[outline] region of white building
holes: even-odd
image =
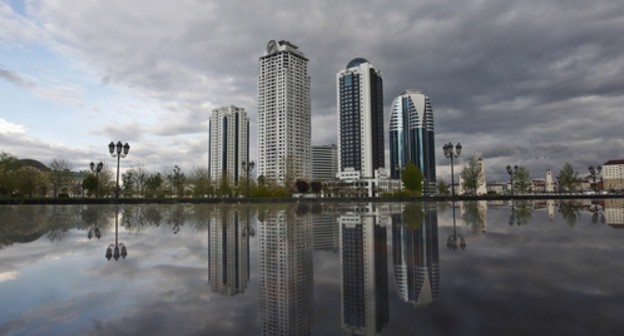
[[[214,109],[210,118],[209,151],[209,170],[210,178],[215,181],[221,181],[225,176],[231,185],[238,185],[239,181],[245,178],[246,173],[243,164],[249,162],[249,150],[248,137],[249,120],[244,108],[233,106],[227,106]]]
[[[383,93],[381,72],[375,69],[366,59],[356,58],[349,62],[346,68],[338,72],[336,76],[336,84],[338,123],[338,174],[351,169],[360,173],[361,178],[371,178],[375,177],[375,171],[385,166],[383,98]]]
[[[258,153],[257,172],[258,176],[264,176],[267,181],[274,181],[280,185],[293,182],[298,178],[310,179],[311,175],[311,113],[310,90],[310,77],[308,73],[308,60],[296,46],[287,41],[272,41],[267,44],[266,54],[259,59],[260,67],[258,77],[258,128],[257,132],[258,140]]]
[[[548,193],[553,193],[555,190],[555,185],[553,181],[552,174],[550,170],[547,170],[546,174],[545,185],[545,192]]]
[[[620,190],[624,189],[624,160],[610,160],[603,164],[602,168],[603,188],[605,190]]]

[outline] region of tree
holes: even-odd
[[[11,196],[15,191],[16,187],[17,173],[21,165],[17,158],[3,151],[0,155],[0,196]]]
[[[401,179],[404,187],[412,193],[416,195],[422,195],[422,186],[423,176],[419,169],[411,162],[408,162],[404,169],[401,173]]]
[[[450,190],[448,185],[444,180],[440,180],[437,185],[438,194],[443,195],[448,195],[450,194]]]
[[[529,171],[525,166],[520,166],[514,174],[514,190],[521,192],[525,192],[530,191],[532,184]]]
[[[179,166],[175,165],[172,173],[167,175],[167,179],[169,182],[170,186],[178,197],[183,197],[184,193],[186,178],[185,174],[181,172],[181,168]]]
[[[83,189],[87,190],[87,196],[95,195],[97,194],[98,184],[98,180],[94,174],[90,174],[83,180],[82,185]]]
[[[161,188],[162,188],[163,179],[160,173],[152,173],[146,178],[145,185],[145,197],[162,197],[162,192]]]
[[[481,168],[479,163],[477,159],[474,155],[469,155],[467,160],[468,162],[464,167],[460,175],[463,181],[463,188],[465,193],[470,194],[476,194],[479,183],[481,172]]]
[[[144,196],[145,183],[148,176],[147,172],[143,166],[139,166],[137,167],[133,167],[126,173],[130,174],[130,181],[134,188],[136,193],[140,196]]]
[[[121,192],[124,197],[132,197],[135,193],[136,192],[134,184],[134,171],[131,169],[124,174],[122,174],[122,182],[123,186],[122,187]]]
[[[308,182],[302,179],[297,179],[295,183],[295,187],[298,192],[303,194],[307,192],[310,188],[310,186]]]
[[[66,193],[70,184],[72,180],[72,175],[69,164],[65,160],[61,158],[55,158],[50,164],[51,172],[50,170],[49,177],[50,183],[52,186],[53,196],[56,197],[58,196],[59,192]]]
[[[193,187],[192,193],[194,197],[203,197],[206,195],[211,195],[213,192],[213,188],[212,183],[210,179],[209,172],[207,168],[195,168],[190,175],[190,182]]]
[[[317,181],[314,181],[310,183],[310,188],[313,193],[318,195],[322,190],[323,186],[321,182]]]
[[[564,165],[557,178],[558,179],[559,187],[565,189],[571,193],[575,188],[578,177],[578,172],[575,171],[570,163],[566,162]]]

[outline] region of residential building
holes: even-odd
[[[433,111],[428,97],[419,90],[406,90],[393,100],[390,121],[389,131],[390,151],[390,171],[392,179],[400,179],[400,173],[410,161],[423,173],[423,192],[430,195],[435,194],[436,182],[436,174],[435,151]]]
[[[602,172],[603,186],[605,190],[620,190],[624,189],[624,160],[612,160],[605,162],[602,166]]]
[[[245,176],[243,162],[249,162],[249,120],[244,108],[238,107],[232,105],[213,109],[209,122],[209,170],[210,178],[215,181],[221,181],[225,178],[230,185],[238,185]]]
[[[321,180],[331,180],[336,178],[338,164],[337,153],[337,146],[334,144],[328,145],[312,146],[312,180],[318,181]]]
[[[375,176],[375,170],[385,167],[383,99],[383,92],[381,72],[373,67],[371,63],[363,58],[356,58],[349,62],[346,68],[338,72],[336,77],[337,89],[338,135],[338,174],[349,169],[360,173],[361,178],[371,178]]]
[[[264,177],[266,181],[273,181],[279,185],[284,185],[292,183],[298,178],[309,179],[311,175],[311,120],[310,77],[308,71],[308,60],[297,46],[287,41],[272,41],[267,44],[266,54],[259,59],[258,89],[258,116],[257,125],[258,147],[257,174]]]
[[[389,320],[388,267],[387,231],[385,226],[380,225],[379,215],[372,213],[365,213],[351,212],[341,216],[337,219],[340,227],[340,262],[342,279],[341,284],[341,306],[342,328],[352,335],[377,335],[382,333],[385,329]]]
[[[210,217],[210,221],[208,227],[208,242],[209,283],[212,292],[232,296],[243,293],[246,289],[249,281],[249,243],[248,224],[249,215],[245,216],[240,209],[224,205],[225,206],[216,207]]]

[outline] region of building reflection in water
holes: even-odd
[[[342,277],[341,289],[342,297],[342,303],[341,308],[343,329],[353,334],[368,335],[377,334],[384,330],[389,320],[387,257],[387,238],[386,227],[382,225],[379,213],[371,205],[367,207],[361,207],[356,211],[347,213],[338,218],[340,229],[340,261]]]
[[[624,229],[624,199],[606,199],[604,202],[604,211],[603,209],[604,217],[605,223],[614,228]],[[598,213],[599,209],[596,209],[596,213]]]
[[[242,293],[246,290],[249,279],[249,246],[248,217],[240,207],[233,208],[228,205],[224,205],[215,209],[210,216],[210,222],[208,228],[208,240],[209,284],[212,292],[232,296]]]
[[[465,201],[460,203],[460,212],[461,216],[465,223],[470,228],[473,233],[477,234],[481,233],[482,234],[487,231],[487,221],[488,205],[487,201]]]
[[[414,203],[408,204],[402,214],[396,214],[392,216],[392,227],[394,274],[400,299],[416,307],[429,306],[437,299],[440,278],[439,269],[438,224],[436,204],[422,203]]]
[[[257,229],[258,257],[259,307],[259,325],[262,335],[309,335],[311,331],[312,320],[313,282],[313,248],[311,218],[309,214],[297,216],[294,207],[290,206],[288,208],[263,210],[259,214]]]

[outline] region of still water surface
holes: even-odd
[[[92,205],[0,206],[0,335],[346,335],[351,334],[418,335],[624,335],[624,200],[570,201],[526,201],[511,203],[459,202],[453,207],[450,203],[282,204],[256,205]]]

